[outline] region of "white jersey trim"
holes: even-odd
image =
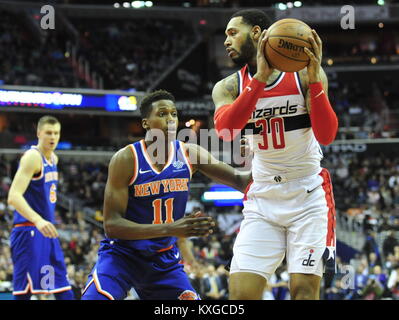
[[[275,81],[275,82],[270,85],[271,86],[266,86],[264,90],[267,91],[268,91],[276,87],[284,78],[286,73],[285,72],[281,72],[279,76]]]
[[[295,74],[295,81],[298,89],[300,93],[304,99],[305,101],[305,105],[306,103],[305,93],[303,92],[299,76],[298,72],[293,73]]]
[[[239,90],[238,95],[240,95],[242,91],[242,89],[243,81],[242,76],[240,71],[236,72],[238,73],[238,86]]]

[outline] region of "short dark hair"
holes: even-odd
[[[236,12],[230,17],[230,21],[233,18],[238,17],[242,17],[243,22],[248,25],[253,26],[259,26],[262,30],[266,29],[270,26],[272,22],[268,15],[263,11],[258,9],[245,9]]]
[[[40,129],[43,125],[48,124],[54,125],[55,124],[60,124],[59,120],[53,116],[45,115],[47,116],[44,116],[39,119],[37,124],[37,128]]]
[[[159,90],[152,92],[145,96],[141,102],[140,105],[140,111],[142,118],[148,117],[152,110],[152,103],[153,103],[160,100],[170,100],[174,102],[175,102],[175,97],[169,92],[165,90]]]

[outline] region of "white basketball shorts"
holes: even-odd
[[[263,276],[269,281],[270,277],[286,257],[288,272],[293,273],[315,274],[321,277],[324,271],[336,272],[335,257],[335,248],[336,242],[335,227],[336,223],[334,199],[330,174],[326,169],[321,169],[320,173],[298,179],[285,181],[279,175],[275,182],[256,182],[252,183],[246,195],[243,212],[244,217],[233,248],[233,257],[230,268],[230,273],[243,272],[252,272]]]

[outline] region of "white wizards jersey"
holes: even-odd
[[[256,103],[256,107],[242,133],[248,138],[250,146],[254,153],[254,158],[252,164],[252,173],[254,181],[268,180],[272,177],[282,175],[299,177],[316,173],[321,170],[320,164],[323,154],[311,127],[310,117],[308,113],[298,74],[282,72],[274,82],[266,86],[262,95]],[[239,83],[239,94],[247,87],[252,79],[247,66],[238,71]]]

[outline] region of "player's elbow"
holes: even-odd
[[[11,206],[15,207],[16,199],[16,197],[15,193],[11,192],[8,195],[7,199],[7,203],[10,207]]]
[[[324,146],[328,146],[329,145],[335,140],[335,136],[331,137],[320,137],[316,138],[319,143]]]
[[[333,125],[331,129],[331,130],[326,131],[321,134],[318,134],[318,136],[316,138],[320,144],[326,146],[330,144],[335,140],[338,129],[338,127],[337,125]]]
[[[214,117],[214,124],[217,136],[224,141],[228,141],[229,142],[235,139],[235,137],[242,131],[239,129],[235,129],[233,125],[228,121],[226,121],[227,115],[223,114],[224,108],[225,107],[222,107],[215,112]]]
[[[315,136],[317,141],[321,144],[325,146],[329,145],[330,144],[335,140],[337,132],[338,132],[338,122],[336,118],[329,123],[325,124],[325,126],[321,128],[319,127],[314,129]]]
[[[107,237],[112,238],[118,238],[117,236],[116,225],[114,220],[112,219],[104,219],[103,225],[105,233],[106,233]]]

